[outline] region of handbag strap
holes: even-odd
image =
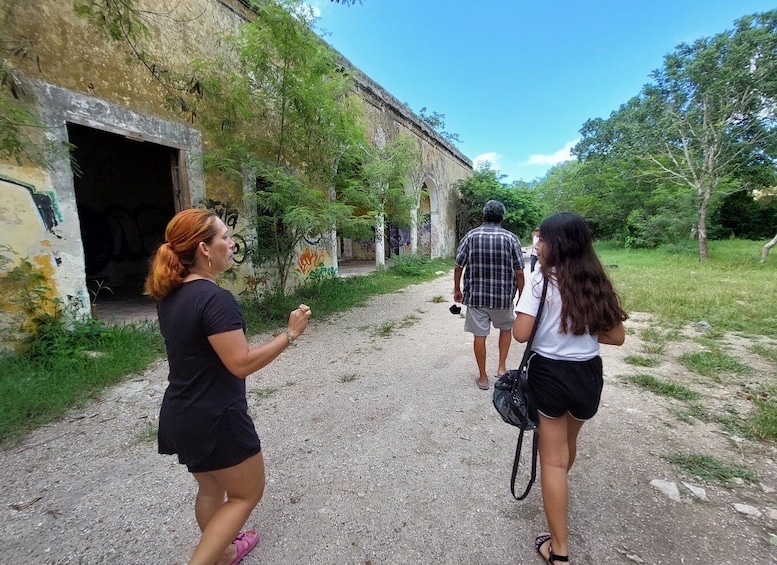
[[[537,471],[538,448],[539,430],[535,429],[533,436],[532,447],[532,451],[531,474],[530,479],[523,493],[519,497],[515,493],[515,484],[521,453],[524,431],[522,428],[519,433],[512,472],[511,479],[511,492],[514,498],[519,501],[525,499],[528,495],[536,479]]]
[[[546,298],[548,283],[548,279],[544,276],[543,287],[540,302],[531,333],[526,345],[526,346],[522,360],[519,366],[519,370],[525,367],[528,363],[534,338],[538,328],[542,312],[544,308]]]
[[[520,496],[516,495],[515,490],[515,484],[517,473],[519,468],[524,432],[523,428],[520,430],[517,442],[511,478],[511,492],[514,498],[519,501],[525,499],[528,495],[536,479],[537,471],[539,428],[535,428],[533,436],[532,448],[531,476],[526,488]],[[540,302],[534,324],[524,352],[524,355],[519,368],[522,369],[527,365],[531,352],[531,348],[539,323],[546,297],[548,284],[548,279],[544,276],[543,287]]]

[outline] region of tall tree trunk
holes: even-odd
[[[698,229],[699,253],[699,258],[700,262],[706,261],[709,257],[706,220],[707,206],[706,205],[700,206],[698,218]]]
[[[698,210],[698,229],[699,251],[699,258],[700,262],[705,262],[709,257],[707,234],[707,213],[709,204],[713,190],[717,183],[712,172],[710,171],[708,179],[699,181],[697,191],[700,198]]]
[[[777,244],[777,235],[775,235],[775,236],[771,241],[764,245],[762,252],[761,261],[761,263],[765,262],[768,253],[771,248]]]

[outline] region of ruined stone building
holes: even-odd
[[[88,312],[91,298],[105,284],[117,295],[140,296],[149,256],[164,239],[164,227],[175,212],[192,206],[212,208],[223,218],[237,243],[244,241],[250,225],[245,219],[244,187],[230,187],[202,169],[209,139],[197,123],[163,102],[165,93],[150,70],[132,59],[129,45],[103,37],[88,20],[75,13],[73,0],[0,1],[0,23],[3,59],[25,93],[25,103],[40,122],[42,159],[37,162],[0,158],[0,242],[3,258],[0,269],[7,274],[25,257],[37,272],[43,273],[49,293],[67,306]],[[452,256],[455,250],[455,182],[471,174],[472,162],[384,89],[362,73],[353,68],[371,139],[392,138],[403,132],[415,138],[422,160],[409,183],[421,194],[414,206],[415,227],[407,231],[388,227],[385,256],[414,252],[434,257]],[[145,19],[151,33],[143,48],[169,69],[179,69],[219,49],[218,35],[233,32],[257,15],[242,0],[136,0],[137,8],[167,16]],[[294,280],[304,280],[313,264],[335,267],[350,259],[375,259],[375,243],[323,236],[300,246]],[[5,296],[0,311],[6,329],[16,314]]]

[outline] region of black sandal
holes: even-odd
[[[539,555],[548,563],[552,564],[556,562],[569,562],[569,557],[566,555],[557,555],[552,552],[552,548],[549,544],[549,552],[550,558],[546,559],[541,553],[540,548],[547,542],[551,540],[550,534],[542,534],[535,539],[535,548]]]

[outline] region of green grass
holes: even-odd
[[[605,265],[618,264],[618,269],[607,269],[627,310],[653,313],[659,326],[678,327],[705,320],[716,330],[741,332],[752,335],[777,336],[777,257],[771,254],[764,263],[760,263],[760,254],[764,242],[741,240],[709,241],[710,258],[704,263],[700,264],[696,245],[689,245],[684,253],[669,253],[664,250],[626,250],[611,243],[596,244],[596,249]]]
[[[279,389],[272,387],[265,387],[263,388],[259,388],[253,389],[249,391],[252,396],[258,400],[261,400],[269,397],[276,393]]]
[[[150,422],[146,422],[141,429],[134,437],[128,445],[133,446],[141,443],[145,443],[155,441],[157,437],[158,427]]]
[[[705,421],[709,420],[707,412],[699,401],[690,401],[685,403],[679,408],[676,407],[671,409],[672,413],[681,421],[688,424],[693,424],[696,420],[701,421]]]
[[[665,339],[664,334],[658,329],[654,327],[643,328],[639,333],[641,340],[647,343],[664,343]]]
[[[646,374],[639,374],[627,377],[627,380],[639,386],[656,394],[682,400],[696,400],[700,398],[700,394],[680,384],[663,381]]]
[[[371,335],[374,337],[389,337],[397,330],[414,325],[422,319],[414,314],[410,314],[398,321],[387,321],[372,329]]]
[[[355,381],[359,378],[357,374],[350,373],[352,374],[346,374],[342,375],[338,378],[338,382],[342,383],[346,383]]]
[[[69,330],[60,325],[49,326],[39,337],[32,351],[24,355],[0,357],[0,444],[18,438],[28,430],[61,417],[68,409],[82,405],[84,401],[97,397],[104,387],[117,383],[128,374],[142,371],[163,353],[163,342],[155,324],[149,323],[131,324],[107,328],[97,321],[78,322]]]
[[[649,357],[634,355],[629,355],[624,358],[625,363],[632,365],[646,367],[653,367],[657,366],[660,362],[657,358],[653,357]]]
[[[387,337],[391,335],[395,330],[398,326],[396,322],[391,321],[384,322],[374,329],[372,333],[373,337]]]
[[[686,454],[674,453],[664,457],[671,463],[679,467],[692,476],[704,481],[728,484],[735,478],[739,478],[749,483],[755,483],[758,479],[758,475],[753,471],[743,466],[725,462],[715,457],[702,454]]]
[[[760,344],[755,344],[750,347],[751,351],[759,355],[774,364],[777,364],[777,347],[772,346],[768,346]]]
[[[727,375],[743,375],[752,373],[752,368],[745,365],[734,358],[720,351],[706,351],[683,354],[680,358],[680,362],[688,368],[696,372],[709,377],[718,382],[722,382]]]
[[[657,356],[663,354],[666,348],[665,343],[647,343],[643,342],[641,348],[643,352],[649,355],[653,356]]]
[[[759,389],[753,396],[754,409],[746,423],[747,433],[748,436],[763,439],[777,440],[777,386],[771,386]]]

